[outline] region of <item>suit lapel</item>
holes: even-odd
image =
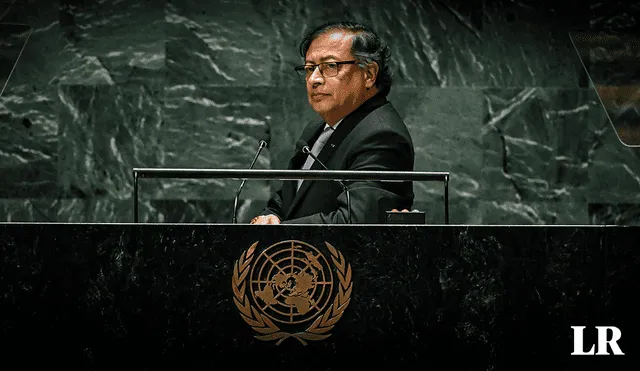
[[[386,97],[379,94],[373,97],[350,114],[346,116],[331,135],[318,156],[319,160],[326,165],[331,156],[352,130],[370,113],[377,108],[387,103]],[[296,192],[296,181],[289,181],[289,187],[293,198],[285,219],[288,219],[298,205],[300,201],[314,182],[313,180],[307,180],[302,182],[300,189]],[[309,125],[300,138],[304,140],[311,146],[319,136],[325,125],[324,121],[318,126]],[[289,164],[290,169],[300,169],[306,158],[303,154],[300,158],[297,153]],[[310,170],[325,170],[316,160],[312,165]]]

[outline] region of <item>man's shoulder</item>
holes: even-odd
[[[359,126],[361,130],[369,132],[381,130],[382,131],[391,131],[404,133],[408,134],[408,129],[404,121],[391,102],[388,102],[383,105],[370,112],[367,116],[363,118],[358,126]]]
[[[393,102],[387,101],[385,104],[379,107],[372,111],[370,115],[372,119],[381,119],[389,120],[393,122],[398,122],[404,124],[402,119],[392,103]]]

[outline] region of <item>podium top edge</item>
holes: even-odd
[[[434,227],[481,228],[509,228],[513,227],[522,228],[567,228],[609,228],[613,227],[620,228],[639,228],[639,226],[625,225],[617,225],[605,224],[601,225],[587,224],[537,224],[533,225],[523,224],[504,225],[474,224],[285,224],[262,226],[258,225],[223,223],[133,223],[129,222],[125,223],[71,222],[5,222],[0,222],[2,226],[13,225],[87,225],[92,226],[99,225],[122,226],[146,226],[199,227],[206,227],[219,226],[223,227],[238,226],[263,227],[312,227],[316,228],[321,227],[341,228],[360,227],[374,228],[381,227],[410,227],[425,228]]]
[[[401,181],[440,180],[448,181],[450,173],[446,172],[402,171],[336,170],[285,170],[263,169],[203,169],[171,168],[132,168],[133,176],[139,178],[235,178],[286,180],[306,179],[323,180],[397,180]]]

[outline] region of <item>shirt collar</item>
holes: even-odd
[[[343,119],[339,120],[333,127],[329,126],[331,125],[325,124],[325,130],[328,127],[332,128],[333,130],[338,129],[336,128],[340,125],[339,124],[344,120]]]

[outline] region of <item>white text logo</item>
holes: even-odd
[[[617,342],[621,337],[621,332],[617,327],[611,326],[596,326],[597,332],[597,352],[596,349],[596,345],[592,345],[590,350],[584,352],[584,340],[583,333],[586,326],[571,326],[573,333],[574,347],[571,355],[611,355],[608,351],[609,346],[614,355],[624,355]],[[609,333],[611,333],[611,338],[607,337]]]

